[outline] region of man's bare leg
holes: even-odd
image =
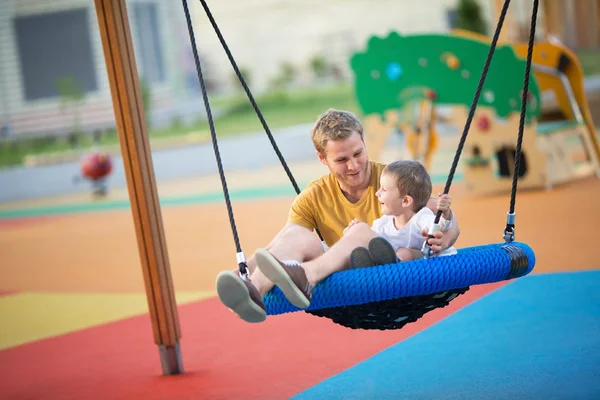
[[[324,250],[320,240],[313,232],[301,226],[289,224],[285,226],[276,237],[266,248],[272,254],[280,260],[295,260],[299,262],[303,262],[313,260],[324,254]],[[275,285],[256,267],[256,261],[254,253],[248,260],[247,264],[251,273],[251,280],[263,298]]]
[[[305,308],[309,306],[312,295],[312,288],[318,283],[331,274],[348,268],[351,252],[358,246],[368,246],[369,241],[376,235],[366,223],[359,223],[351,228],[338,242],[320,256],[311,261],[290,263],[277,257],[266,249],[257,249],[256,256],[258,267],[270,281],[277,285],[291,303],[300,308]]]
[[[266,310],[262,298],[274,285],[256,266],[255,256],[253,254],[246,262],[251,277],[250,281],[241,278],[238,270],[221,272],[217,279],[217,290],[218,296],[222,303],[247,322],[263,322],[266,318]],[[271,251],[283,259],[290,259],[311,260],[322,254],[324,250],[320,241],[314,233],[304,227],[289,224],[285,226],[268,246]]]
[[[302,265],[306,273],[309,283],[314,286],[325,278],[334,273],[348,268],[350,259],[351,252],[357,247],[362,246],[368,246],[369,241],[376,236],[375,232],[365,223],[359,223],[353,227],[336,243],[326,252],[319,257],[311,261],[303,262]]]

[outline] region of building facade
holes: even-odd
[[[52,2],[31,0],[1,0],[0,5],[0,126],[13,135],[62,135],[76,130],[89,131],[111,128],[115,125],[110,91],[94,2],[89,0],[56,0]],[[189,42],[185,42],[187,31],[181,31],[181,26],[185,24],[181,7],[171,7],[169,0],[128,0],[126,4],[139,74],[149,91],[151,104],[148,108],[151,120],[157,124],[169,124],[171,119],[184,117],[194,112],[203,116],[203,107],[196,89],[185,81],[181,66],[188,62]]]
[[[94,3],[90,0],[59,0],[42,2],[35,0],[1,0],[0,5],[0,124],[16,135],[69,133],[76,129],[87,131],[114,127],[114,120],[109,87]],[[319,57],[343,79],[351,77],[348,61],[352,53],[363,49],[371,35],[385,35],[392,30],[407,34],[450,31],[454,27],[458,0],[308,0],[256,0],[250,1],[223,0],[207,2],[240,68],[247,71],[251,89],[255,93],[270,90],[285,70],[293,70],[296,84],[315,84],[310,62]],[[126,0],[138,70],[151,94],[150,120],[155,124],[167,125],[174,119],[203,118],[205,114],[201,99],[197,73],[191,50],[189,35],[181,3],[167,0]],[[538,36],[552,34],[572,48],[597,48],[600,44],[600,0],[542,0],[538,22]],[[206,81],[211,93],[239,89],[230,63],[199,1],[189,1],[196,39]],[[530,21],[532,0],[512,0],[502,37],[511,40],[526,40]],[[503,0],[478,0],[490,35],[493,31]]]
[[[542,38],[551,35],[572,49],[579,50],[583,49],[600,50],[600,0],[541,0],[539,4],[537,27],[538,37]],[[513,0],[510,5],[508,15],[503,28],[503,37],[508,40],[517,41],[527,41],[531,22],[533,0]],[[495,27],[504,0],[489,0],[480,2],[493,21]]]
[[[311,75],[309,64],[313,57],[323,57],[344,75],[348,76],[349,68],[348,61],[351,54],[364,47],[367,39],[372,35],[384,35],[393,30],[408,34],[419,32],[446,32],[450,29],[452,10],[456,5],[456,0],[380,0],[376,1],[362,0],[269,0],[235,1],[208,1],[212,13],[239,66],[249,71],[252,83],[251,88],[258,91],[267,90],[282,72],[282,66],[286,64],[296,70],[298,81],[310,81]],[[232,83],[232,68],[201,5],[197,2],[191,2],[198,49],[205,58],[207,67],[213,79],[224,88]]]

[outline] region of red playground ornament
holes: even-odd
[[[484,132],[489,130],[491,124],[489,118],[486,116],[481,116],[477,121],[477,126],[480,131]]]
[[[82,176],[92,181],[96,181],[101,180],[109,175],[112,171],[112,161],[110,155],[106,152],[97,151],[99,152],[90,153],[83,157],[80,164]]]
[[[433,90],[430,89],[426,90],[426,96],[429,100],[434,101],[437,99],[437,93]]]

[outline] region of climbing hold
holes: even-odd
[[[389,63],[386,69],[386,73],[389,79],[392,80],[397,80],[402,74],[402,69],[399,63],[395,62],[390,62],[392,63]]]
[[[460,67],[460,63],[459,59],[453,54],[447,52],[442,54],[442,59],[451,70],[455,70],[459,68]]]
[[[489,130],[491,124],[489,119],[488,117],[484,115],[485,116],[480,116],[477,120],[477,127],[479,130],[480,131],[484,132]]]
[[[437,98],[437,94],[434,90],[428,89],[425,94],[426,94],[426,97],[432,101],[435,101]]]

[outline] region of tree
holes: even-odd
[[[309,62],[310,68],[315,78],[323,78],[327,76],[328,72],[327,60],[321,55],[316,55],[311,58]]]
[[[80,110],[79,108],[83,103],[85,99],[85,93],[77,79],[71,75],[69,76],[59,77],[56,82],[56,84],[60,98],[60,105],[59,105],[61,113],[63,113],[67,110],[71,110],[73,117],[73,130],[70,134],[72,146],[75,147],[77,141],[76,137],[82,132],[80,118]]]
[[[487,34],[487,29],[486,24],[482,16],[481,8],[476,0],[459,0],[457,9],[458,15],[458,28],[482,34]]]

